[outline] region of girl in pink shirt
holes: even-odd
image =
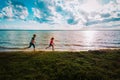
[[[54,50],[54,38],[52,37],[50,41],[50,43],[48,47],[46,47],[46,49],[50,47],[52,47],[53,52]]]

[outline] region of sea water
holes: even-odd
[[[49,44],[51,36],[52,37],[54,37],[55,49],[57,51],[61,50],[62,51],[73,51],[90,50],[110,48],[120,48],[120,31],[55,31],[43,30],[38,31],[30,30],[14,30],[16,31],[8,30],[0,30],[0,51],[16,50],[20,48],[28,47],[30,42],[33,35],[34,34],[36,34],[37,35],[35,41],[36,41],[35,45],[37,50],[45,50],[45,46],[46,48]],[[47,49],[50,50],[51,50],[51,48]],[[32,47],[31,48],[32,50]]]

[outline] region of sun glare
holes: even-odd
[[[91,46],[94,40],[95,35],[95,31],[85,31],[83,32],[84,36],[84,44],[90,46]]]
[[[101,5],[95,0],[88,0],[86,3],[81,6],[81,7],[84,11],[89,12],[95,11],[99,9],[100,9]]]

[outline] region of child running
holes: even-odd
[[[35,42],[36,34],[33,34],[33,38],[32,36],[28,49],[29,48],[32,46],[33,46],[35,52]]]
[[[48,47],[46,47],[46,49],[50,47],[52,47],[52,51],[54,51],[54,38],[52,37],[50,41],[50,43]]]

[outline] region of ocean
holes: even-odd
[[[55,31],[43,30],[38,31],[32,30],[14,30],[16,31],[8,30],[0,30],[0,51],[14,51],[22,49],[20,48],[24,48],[28,46],[29,46],[29,44],[34,33],[35,35],[36,33],[36,43],[35,43],[37,51],[38,50],[46,50],[45,48],[49,45],[50,38],[53,37],[54,37],[55,41],[54,39],[55,47],[55,51],[76,51],[89,50],[106,49],[116,48],[120,48],[120,31],[88,31]],[[26,49],[28,50],[32,50],[32,46],[30,49]],[[51,48],[47,49],[47,50],[51,50]]]

